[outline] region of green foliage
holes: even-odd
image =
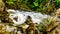
[[[33,3],[35,4],[33,5],[38,6],[38,3],[36,2]]]
[[[11,5],[12,3],[13,5],[16,0],[7,0],[6,3],[10,4]]]
[[[40,23],[40,25],[38,25],[38,29],[41,31],[45,31],[46,26],[45,28],[44,25]]]
[[[32,10],[32,7],[34,10],[36,6],[37,7],[41,4],[39,3],[46,1],[44,0],[6,0],[6,3],[12,5],[13,3],[14,5],[16,1],[16,4],[18,2],[24,4],[28,4],[29,8],[30,6]]]
[[[45,31],[47,26],[51,23],[52,19],[51,16],[50,18],[46,18],[42,20],[38,26],[38,29],[41,31]]]
[[[11,8],[11,7],[15,9],[24,10],[30,11],[41,12],[47,14],[49,14],[55,10],[52,9],[54,9],[51,2],[49,1],[51,0],[6,0],[5,2],[8,6],[7,7]],[[55,2],[59,2],[57,1],[55,0]]]
[[[60,0],[54,0],[55,4],[56,9],[57,8],[60,8]]]

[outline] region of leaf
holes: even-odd
[[[38,6],[38,2],[34,2],[34,5],[37,6]]]
[[[5,2],[9,4],[14,4],[14,2]]]

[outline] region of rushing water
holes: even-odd
[[[27,18],[27,16],[30,16],[32,19],[33,23],[35,23],[39,24],[40,23],[42,19],[49,17],[49,15],[44,15],[40,13],[31,12],[23,11],[16,10],[10,9],[6,10],[10,13],[10,16],[9,17],[13,20],[14,24],[21,24],[25,22]],[[14,19],[15,18],[17,19]]]

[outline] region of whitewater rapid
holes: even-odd
[[[14,24],[23,24],[26,20],[28,15],[29,16],[32,18],[33,23],[35,23],[39,24],[42,20],[43,19],[51,16],[47,15],[45,15],[38,12],[39,13],[31,12],[23,11],[17,10],[10,9],[6,10],[10,13],[10,16],[9,17],[13,20]],[[14,19],[15,18],[17,19]]]

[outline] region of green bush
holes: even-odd
[[[39,25],[38,23],[38,29],[41,31],[45,31],[47,26],[50,24],[51,24],[52,18],[50,17],[48,18],[46,18],[41,21]]]
[[[52,5],[52,1],[51,3],[50,0],[6,0],[5,3],[6,3],[8,8],[10,8],[22,10],[32,11],[46,13],[44,14],[49,14],[54,11],[54,9]],[[55,0],[55,2],[56,2],[56,1]]]
[[[60,8],[60,0],[54,0],[55,6],[56,8]]]

